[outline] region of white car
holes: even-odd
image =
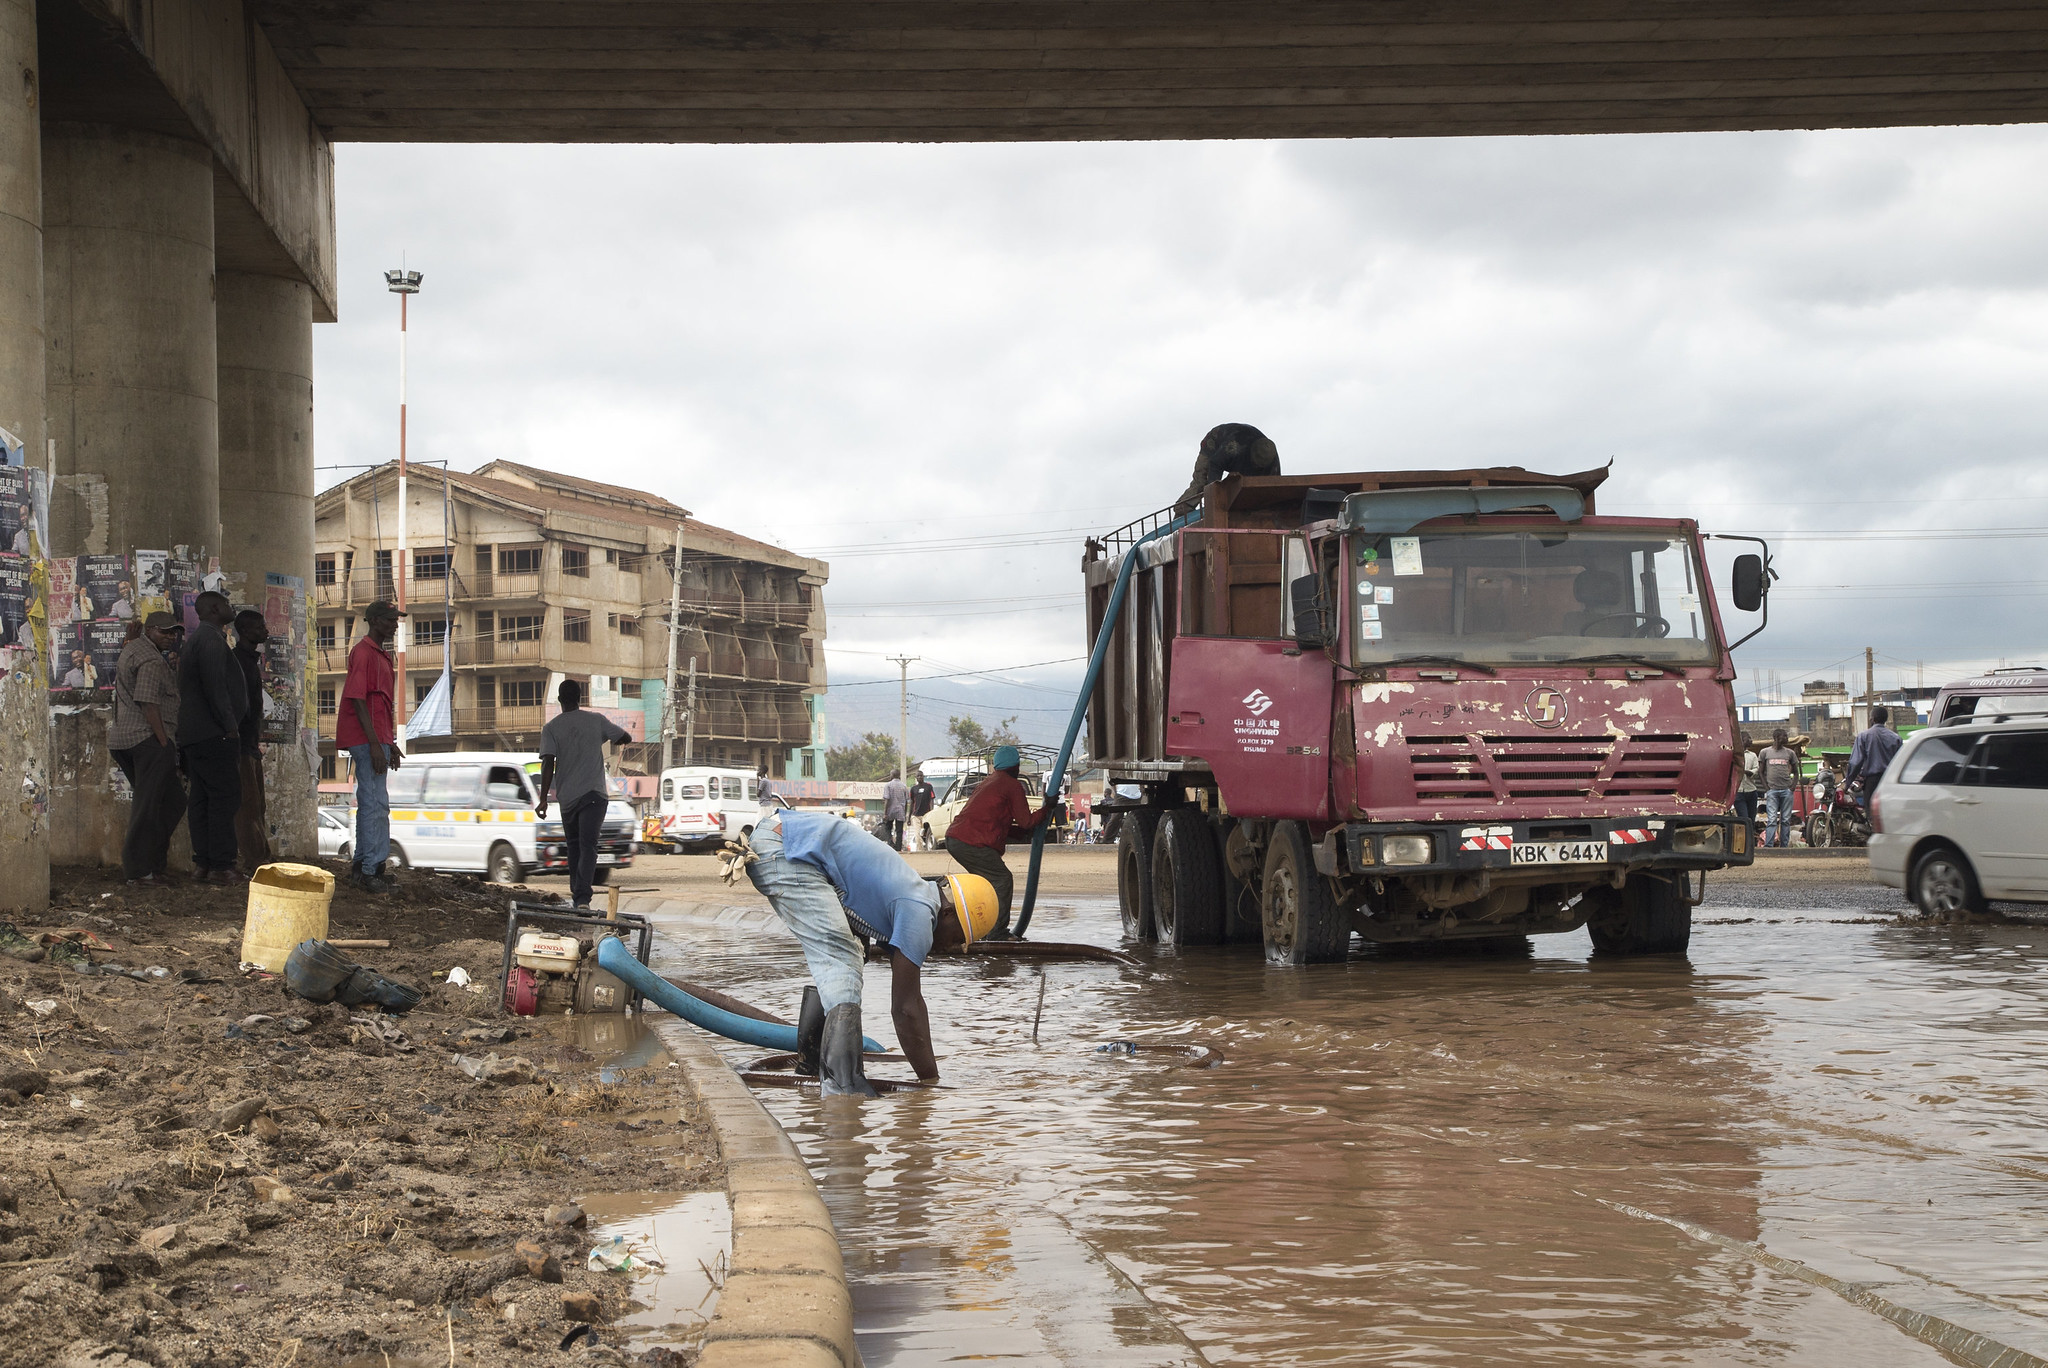
[[[318,847],[321,856],[345,858],[353,835],[352,822],[352,809],[328,805],[318,807],[316,816]]]
[[[927,850],[942,848],[952,823],[962,812],[973,795],[989,776],[989,770],[961,775],[943,791],[931,812],[921,819],[921,844]],[[1028,807],[1035,812],[1043,805],[1043,776],[1036,774],[1021,774],[1020,781],[1026,792]]]
[[[1873,793],[1869,865],[1876,880],[1902,890],[1928,915],[1982,909],[1988,900],[2048,902],[2048,712],[1992,718],[1973,716],[1919,732],[1906,740]]]

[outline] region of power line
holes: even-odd
[[[981,670],[961,670],[919,677],[920,681],[935,679],[990,676],[1005,671],[1032,669],[1081,661],[1088,657],[1078,655],[1073,657]],[[846,682],[832,685],[831,688],[849,688],[896,682],[883,679]],[[1045,686],[1021,685],[1021,687],[1041,687]]]

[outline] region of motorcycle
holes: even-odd
[[[1846,788],[1836,788],[1826,804],[1808,816],[1805,832],[1808,847],[1862,847],[1867,845],[1872,829],[1867,810],[1857,803]]]

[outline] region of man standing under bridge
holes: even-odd
[[[816,986],[805,990],[798,1026],[798,1074],[821,1075],[823,1094],[877,1095],[863,1073],[861,1008],[865,954],[862,937],[888,946],[892,974],[891,1012],[901,1049],[921,1080],[936,1081],[938,1072],[921,984],[921,966],[931,951],[954,949],[984,937],[996,920],[996,896],[987,881],[968,873],[928,882],[887,845],[830,812],[789,809],[771,814],[754,827],[750,842],[727,845],[727,880],[741,867],[799,941]]]

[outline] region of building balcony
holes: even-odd
[[[331,581],[321,582],[317,577],[312,591],[317,608],[335,610],[360,609],[377,600],[396,601],[398,586],[396,573],[357,569],[346,575],[337,574]],[[452,571],[446,576],[408,575],[405,579],[407,609],[471,597],[461,575]]]
[[[778,600],[750,599],[736,595],[709,595],[693,594],[686,591],[680,600],[685,614],[764,625],[800,627],[810,623],[813,605]],[[665,598],[649,605],[647,612],[665,615],[668,604]]]
[[[456,641],[452,649],[452,664],[460,668],[490,667],[541,668],[545,662],[542,640],[534,638],[517,639],[483,638]]]
[[[471,574],[465,588],[458,591],[458,597],[474,601],[540,601],[544,593],[543,574],[539,572],[508,574],[489,571],[476,571]]]
[[[452,725],[456,735],[476,735],[538,733],[546,722],[545,709],[540,706],[503,706],[490,708],[458,708],[453,710]]]

